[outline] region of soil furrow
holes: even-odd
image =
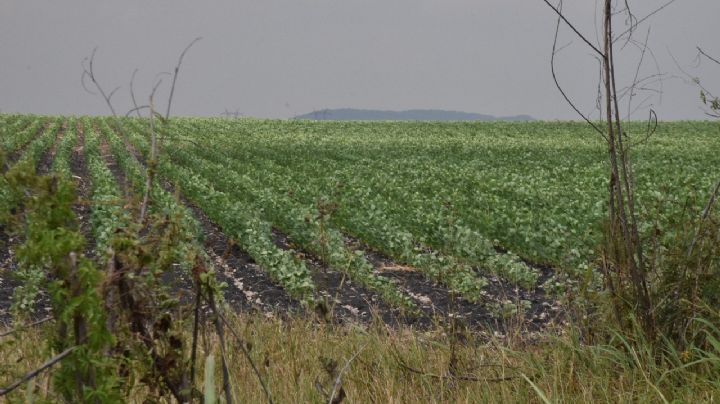
[[[512,286],[495,277],[488,277],[489,283],[483,292],[481,301],[474,303],[454,294],[447,288],[429,279],[415,268],[399,264],[391,258],[374,250],[361,241],[346,235],[346,242],[350,248],[364,251],[366,258],[375,268],[376,274],[387,277],[395,281],[402,290],[413,298],[425,315],[418,320],[418,324],[424,326],[436,321],[444,322],[450,318],[454,318],[473,328],[484,327],[500,330],[506,329],[511,325],[532,329],[536,329],[548,324],[556,317],[557,305],[544,299],[544,293],[523,290]],[[530,305],[523,315],[507,313],[508,308],[516,305],[521,300],[527,300]]]
[[[320,259],[296,247],[288,236],[273,228],[273,240],[279,248],[293,251],[310,266],[313,280],[318,290],[321,304],[315,309],[321,317],[338,321],[352,320],[367,321],[376,316],[387,324],[402,323],[423,328],[431,326],[434,322],[446,322],[451,318],[457,319],[469,326],[477,328],[506,329],[509,325],[519,324],[525,328],[536,329],[548,324],[557,317],[558,305],[547,300],[542,289],[529,291],[516,288],[497,278],[491,277],[481,302],[473,303],[453,294],[445,287],[427,278],[416,269],[399,265],[387,256],[374,251],[361,241],[348,238],[348,247],[365,251],[366,258],[374,265],[377,274],[394,280],[401,292],[405,293],[413,299],[422,312],[420,316],[405,316],[400,311],[389,306],[375,293],[355,284],[343,273],[331,270]],[[229,257],[228,250],[240,252],[214,223],[208,220],[202,211],[181,197],[182,202],[191,209],[202,225],[206,236],[206,246],[211,257],[218,259],[217,265],[221,268],[226,267],[220,259]],[[517,306],[522,299],[530,303],[522,315],[508,314],[508,309]],[[142,155],[115,129],[126,144],[127,150],[142,162]],[[255,266],[258,272],[263,273],[246,254],[242,254],[241,264]],[[227,284],[232,285],[234,276],[225,275]],[[173,193],[172,185],[165,184],[166,189]]]
[[[180,195],[180,200],[192,213],[202,226],[204,237],[204,245],[208,254],[217,268],[217,276],[219,281],[228,283],[228,288],[225,294],[226,300],[238,308],[252,307],[265,312],[286,311],[299,311],[301,306],[298,301],[290,297],[284,289],[273,282],[267,274],[256,264],[252,258],[241,250],[230,238],[197,207]],[[163,186],[170,192],[175,191],[171,184],[164,182]]]
[[[72,176],[76,183],[77,202],[73,206],[73,210],[80,225],[80,231],[86,241],[85,256],[92,259],[96,256],[94,251],[95,245],[90,223],[90,205],[89,207],[90,193],[89,174],[87,169],[84,152],[85,138],[81,122],[77,121],[75,130],[77,135],[76,145],[73,149],[71,155],[70,165]]]
[[[42,156],[37,163],[36,170],[37,175],[45,175],[49,173],[52,167],[54,160],[56,152],[57,147],[59,143],[62,139],[67,129],[67,121],[64,121],[56,133],[56,136],[51,146],[48,150],[44,152]]]
[[[224,282],[229,286],[225,291],[225,298],[231,306],[239,310],[250,309],[256,309],[267,313],[299,311],[301,306],[298,301],[290,297],[284,289],[274,283],[266,273],[221,230],[219,226],[211,221],[204,212],[181,195],[177,195],[181,203],[190,210],[195,218],[202,226],[204,237],[204,245],[206,252],[217,269],[217,277],[220,282]],[[145,165],[142,156],[118,129],[114,128],[116,134],[124,143],[127,150],[139,163]],[[160,184],[166,191],[172,194],[176,194],[174,185],[163,179]]]
[[[111,173],[115,181],[120,188],[124,198],[127,203],[124,204],[126,210],[135,205],[130,202],[140,200],[130,187],[126,175],[119,166],[117,160],[112,152],[105,136],[99,136],[98,150],[105,165]],[[176,292],[181,303],[191,303],[193,298],[191,291],[193,290],[193,283],[191,278],[181,269],[180,265],[175,264],[172,271],[166,271],[161,274],[162,284],[169,286],[172,291]],[[92,124],[96,133],[101,133],[95,124]]]
[[[293,251],[310,267],[312,277],[318,292],[319,304],[316,308],[317,314],[329,321],[331,319],[337,322],[352,320],[364,322],[369,322],[378,317],[387,324],[407,323],[408,319],[403,316],[400,309],[393,308],[383,301],[380,295],[360,285],[355,284],[346,274],[331,269],[317,257],[296,247],[288,236],[273,228],[273,241],[281,249]]]

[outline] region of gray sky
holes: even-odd
[[[135,83],[138,96],[146,100],[157,72],[171,70],[181,49],[197,35],[204,38],[188,53],[180,75],[173,106],[173,115],[218,115],[226,109],[249,116],[285,118],[323,108],[446,109],[497,115],[528,114],[544,120],[576,118],[554,87],[548,65],[556,17],[540,0],[246,0],[242,1],[140,0],[0,0],[0,110],[7,112],[30,112],[48,114],[107,114],[102,100],[86,93],[80,85],[81,61],[97,45],[96,74],[107,90],[123,85],[113,100],[118,110],[126,111],[131,105],[127,86],[134,67],[140,69]],[[720,67],[704,61],[698,68],[695,63],[696,44],[718,57],[720,0],[679,0],[639,28],[637,38],[642,41],[651,26],[650,44],[664,77],[662,96],[648,100],[661,119],[703,119],[697,88],[687,83],[670,57],[670,51],[688,73],[702,77],[704,84],[720,92]],[[568,29],[561,30],[560,46],[572,42],[558,56],[558,74],[583,111],[593,111],[598,66],[591,53]],[[595,38],[595,1],[567,1],[566,12],[590,38]],[[623,67],[625,83],[633,76],[640,53],[630,45],[615,58]],[[632,0],[637,15],[642,16],[667,0]],[[640,77],[659,72],[649,53],[640,71]],[[633,117],[644,120],[648,109],[642,108]],[[636,106],[645,96],[640,93],[635,100]]]

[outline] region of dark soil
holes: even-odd
[[[84,149],[85,142],[84,133],[81,123],[77,122],[76,130],[77,138],[76,147],[72,150],[70,165],[72,175],[76,183],[77,202],[73,205],[73,210],[80,224],[80,231],[86,241],[85,256],[89,258],[93,259],[95,255],[94,249],[95,245],[90,226],[90,208],[89,204],[90,196],[89,174],[87,168],[85,160]]]
[[[495,277],[489,277],[490,284],[485,288],[481,301],[474,303],[459,296],[453,296],[449,289],[428,278],[415,268],[399,264],[389,257],[371,248],[364,243],[346,235],[346,241],[350,248],[365,251],[366,259],[373,264],[378,275],[387,277],[395,281],[400,290],[411,296],[423,313],[416,321],[417,326],[426,327],[434,323],[447,323],[448,318],[452,318],[471,328],[487,328],[501,331],[518,325],[529,330],[536,330],[548,325],[557,316],[558,306],[554,301],[548,301],[543,291],[539,289],[528,291],[511,285]],[[514,303],[524,299],[530,302],[530,307],[523,316],[502,316],[498,309],[503,303]]]
[[[250,256],[245,253],[214,223],[198,208],[187,200],[181,197],[181,201],[190,209],[203,228],[205,248],[218,270],[217,275],[219,281],[227,283],[228,287],[225,292],[225,298],[234,307],[241,309],[251,308],[260,310],[264,312],[276,312],[299,311],[301,306],[298,301],[290,297],[284,289],[272,281],[266,272],[259,267]],[[166,188],[173,190],[169,184],[165,184]]]
[[[360,285],[353,283],[346,274],[332,270],[317,257],[299,249],[297,253],[310,268],[312,278],[318,292],[319,304],[315,311],[322,318],[340,323],[350,320],[350,321],[371,322],[376,316],[387,324],[406,323],[406,319],[401,311],[388,305],[378,294]],[[290,251],[297,251],[290,238],[276,229],[273,229],[273,241],[279,248]]]
[[[280,231],[273,229],[273,240],[278,247],[293,252],[309,266],[322,303],[316,308],[316,313],[323,319],[337,323],[349,321],[367,322],[377,317],[387,324],[403,324],[425,329],[437,323],[447,323],[450,318],[471,328],[501,330],[517,324],[530,331],[545,327],[557,319],[559,311],[557,303],[547,298],[540,285],[533,290],[523,290],[497,278],[491,278],[484,297],[481,302],[473,303],[458,296],[452,296],[448,289],[427,278],[416,269],[400,265],[390,258],[368,247],[365,243],[348,237],[347,242],[351,248],[365,251],[366,257],[374,266],[377,274],[392,279],[401,291],[410,296],[421,310],[421,315],[407,315],[385,303],[378,294],[352,282],[342,273],[331,270],[316,257],[295,247],[291,239]],[[247,254],[243,252],[198,208],[181,196],[181,200],[193,213],[204,229],[206,250],[219,270],[218,279],[227,283],[226,299],[236,308],[243,309],[249,305],[262,310],[293,310],[299,308],[299,304],[288,296],[282,288],[272,282],[268,276]],[[498,308],[503,304],[514,303],[526,299],[530,304],[524,315],[501,316]],[[539,268],[542,272],[540,284],[554,273],[551,268]],[[142,156],[126,141],[127,149],[142,163]],[[172,193],[174,189],[170,183],[163,183],[164,188]]]
[[[100,156],[121,190],[126,201],[125,206],[128,209],[136,204],[130,203],[131,200],[138,200],[139,198],[130,187],[129,182],[110,149],[109,145],[106,138],[101,136],[99,140],[98,149]],[[176,294],[180,302],[187,305],[193,301],[194,296],[192,296],[193,284],[192,279],[181,269],[179,265],[176,265],[172,271],[167,271],[162,274],[161,281],[163,285],[169,286],[171,291]],[[94,126],[95,132],[100,133],[100,129]],[[142,230],[140,235],[144,237],[145,230]]]
[[[205,250],[217,269],[217,280],[226,283],[225,298],[228,303],[237,310],[259,310],[266,313],[283,313],[299,311],[301,306],[298,301],[290,297],[284,289],[272,281],[266,272],[261,269],[248,254],[244,252],[214,223],[197,207],[181,195],[178,196],[180,200],[192,213],[203,229]],[[116,134],[123,140],[128,151],[139,163],[144,164],[144,160],[141,155],[127,139],[116,128]],[[167,192],[175,194],[175,187],[167,181],[161,181],[161,185]]]
[[[39,175],[45,175],[49,173],[52,167],[54,160],[58,143],[59,143],[65,134],[67,127],[67,121],[65,121],[58,130],[56,134],[56,138],[51,146],[43,155],[39,160],[36,167],[36,173]]]
[[[227,284],[225,291],[225,300],[237,310],[258,310],[268,313],[293,311],[299,308],[299,303],[288,296],[284,290],[273,283],[267,275],[253,261],[250,257],[239,249],[202,211],[180,195],[180,201],[189,209],[200,223],[203,229],[205,250],[217,269],[217,280]],[[115,132],[123,141],[128,152],[139,162],[144,165],[144,159],[118,128],[114,128]],[[161,185],[167,192],[175,194],[175,187],[167,181],[161,181]]]

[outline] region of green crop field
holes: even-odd
[[[335,281],[314,277],[313,263],[319,262],[325,271],[341,274],[391,307],[413,309],[429,297],[383,267],[404,267],[428,282],[458,293],[466,303],[499,303],[498,285],[514,285],[529,293],[521,298],[526,306],[542,301],[538,295],[557,272],[593,268],[606,211],[608,171],[602,139],[583,124],[542,122],[504,123],[326,122],[176,118],[163,128],[162,155],[157,171],[167,186],[155,185],[156,209],[186,215],[188,237],[203,240],[203,229],[192,207],[254,262],[270,281],[298,301],[312,302],[330,294],[322,289]],[[71,172],[70,149],[82,146],[91,206],[89,220],[96,247],[102,252],[115,228],[127,226],[132,217],[117,206],[111,209],[105,201],[142,193],[149,148],[147,120],[1,115],[3,131],[2,152],[17,164],[40,165],[43,155],[61,175],[82,177],[82,173]],[[642,232],[649,237],[684,209],[700,207],[720,171],[720,130],[715,122],[660,123],[657,132],[646,141],[644,124],[631,124],[628,130],[634,159]],[[174,188],[183,196],[184,203],[171,196]],[[387,264],[378,266],[377,256],[381,256]]]
[[[127,338],[142,355],[157,354],[148,372],[165,372],[165,385],[173,387],[173,373],[161,364],[186,359],[197,340],[188,336],[191,294],[197,289],[195,322],[204,299],[216,314],[212,293],[218,292],[228,331],[262,347],[244,355],[265,361],[265,376],[283,399],[299,395],[312,402],[323,396],[317,381],[324,376],[310,361],[324,358],[327,347],[342,342],[344,357],[354,357],[371,346],[362,356],[381,368],[360,367],[346,385],[351,395],[376,400],[361,380],[371,380],[387,389],[425,401],[440,391],[447,400],[486,397],[499,400],[540,395],[538,388],[558,392],[562,375],[579,367],[586,377],[566,397],[586,397],[609,393],[648,400],[660,391],[649,379],[656,380],[666,394],[707,398],[713,395],[712,369],[696,386],[674,385],[661,366],[647,372],[630,361],[623,366],[633,379],[649,381],[626,391],[626,380],[614,376],[622,346],[586,348],[572,336],[557,340],[551,333],[571,329],[574,308],[567,296],[600,288],[600,250],[607,213],[608,164],[604,141],[584,124],[557,122],[502,123],[352,122],[195,118],[178,118],[156,123],[160,156],[152,160],[149,119],[94,117],[62,117],[0,114],[0,324],[41,317],[46,313],[65,321],[86,321],[95,351],[80,351],[68,361],[74,364],[95,361],[109,392],[128,398],[153,396],[140,386],[120,394],[105,348],[116,338]],[[641,237],[648,242],[647,256],[656,262],[673,259],[671,249],[684,216],[699,215],[720,175],[720,126],[715,122],[662,122],[649,139],[645,123],[626,125],[634,169]],[[428,361],[441,372],[446,361],[453,370],[458,361],[474,362],[488,338],[499,338],[483,351],[512,375],[497,379],[508,383],[488,391],[483,383],[446,393],[423,381],[422,372],[399,361],[402,354],[422,369]],[[0,351],[17,363],[0,372],[0,380],[17,379],[28,355],[39,365],[42,355],[31,354],[37,333],[0,346]],[[673,353],[684,378],[692,378],[691,364],[718,360],[711,351]],[[256,402],[264,395],[244,376],[235,389],[237,395]],[[269,355],[286,355],[275,361],[294,364],[297,387],[287,383],[289,366],[270,366]],[[115,324],[115,306],[129,312],[129,328]],[[458,323],[473,331],[456,353]],[[151,346],[169,343],[182,347],[156,354]],[[231,364],[234,374],[251,372],[243,360]],[[541,335],[549,338],[536,353],[529,349]],[[583,277],[592,279],[581,290],[568,285]],[[593,380],[595,362],[603,363],[603,377]],[[421,379],[407,383],[407,372],[419,374]],[[205,341],[203,350],[210,359],[214,348]],[[656,366],[650,350],[642,363]],[[141,218],[147,189],[147,219]],[[462,375],[464,381],[491,380]],[[507,351],[508,344],[521,347],[519,352]],[[161,322],[175,314],[172,325]]]

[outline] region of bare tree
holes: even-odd
[[[612,295],[617,320],[622,327],[625,321],[621,313],[625,311],[625,300],[622,295],[623,291],[630,290],[633,298],[632,309],[641,322],[646,336],[651,340],[655,339],[656,329],[652,303],[648,285],[648,269],[644,259],[643,244],[639,233],[634,180],[630,154],[631,145],[623,125],[620,110],[620,99],[616,79],[615,44],[622,40],[625,44],[633,43],[641,49],[641,64],[647,50],[647,37],[641,46],[633,38],[633,34],[639,25],[676,0],[671,0],[642,18],[638,18],[632,13],[628,0],[624,1],[624,8],[619,8],[613,0],[602,1],[602,35],[597,46],[574,25],[562,12],[562,0],[555,6],[547,0],[542,1],[557,14],[557,23],[551,59],[551,70],[556,86],[569,104],[606,142],[608,160],[610,164],[609,182],[607,243],[603,268],[607,285]],[[558,31],[563,22],[593,53],[600,63],[601,76],[599,94],[604,102],[599,106],[604,113],[605,124],[603,128],[592,121],[580,111],[560,85],[555,70],[555,55],[557,51]],[[613,34],[613,17],[624,14],[630,26],[618,35]],[[633,83],[627,90],[630,104],[638,83],[639,66]],[[648,125],[647,139],[654,130],[654,125]],[[649,115],[653,121],[654,112]]]
[[[96,93],[89,89],[85,80],[89,79],[103,99],[110,110],[113,116],[117,117],[117,115],[111,101],[113,96],[120,87],[115,87],[110,93],[106,93],[100,84],[96,77],[94,69],[94,60],[98,48],[96,46],[92,52],[90,58],[86,57],[81,63],[83,70],[81,77],[81,84],[86,91],[91,94],[96,95]]]

